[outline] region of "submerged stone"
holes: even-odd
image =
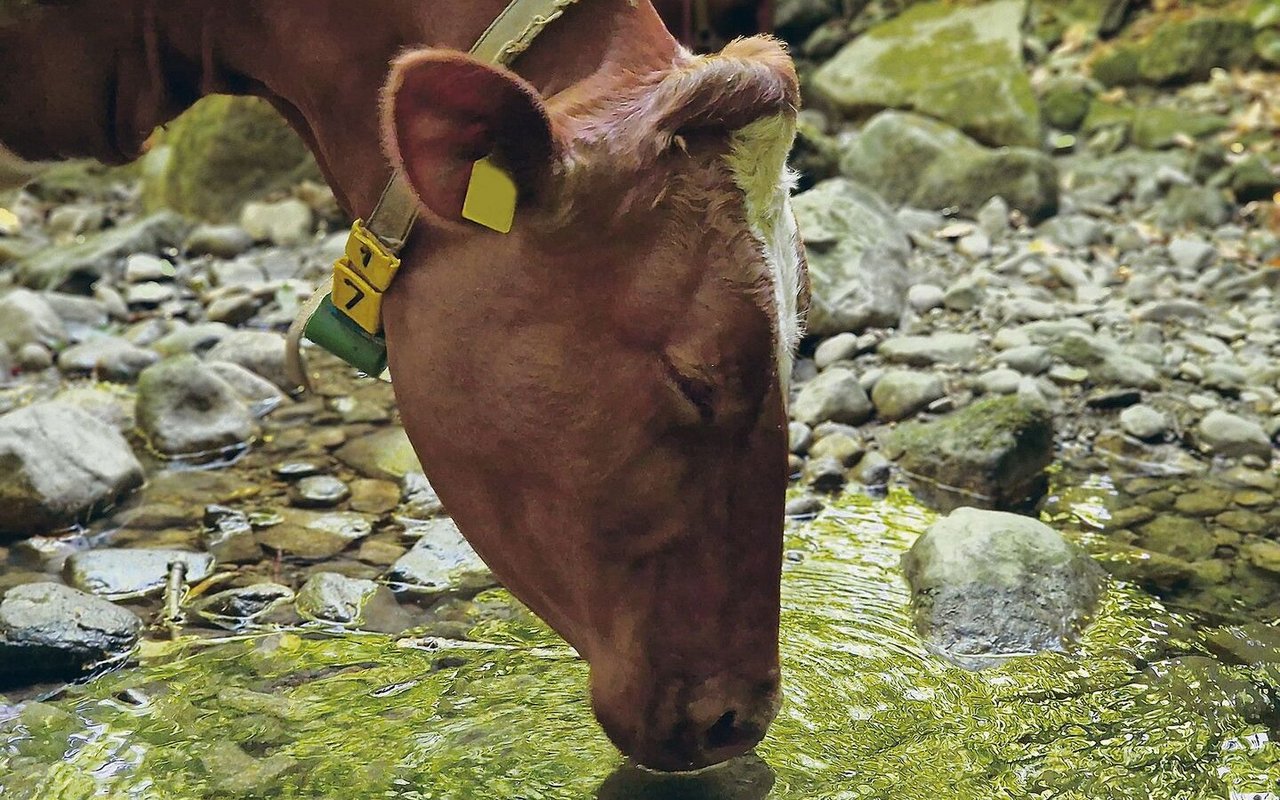
[[[179,550],[144,548],[114,548],[78,552],[69,557],[64,565],[63,574],[68,583],[80,590],[111,599],[119,599],[141,596],[161,591],[165,587],[172,563],[179,562],[184,565],[184,579],[188,584],[199,582],[211,574],[215,562],[210,554]]]
[[[1029,654],[1065,648],[1094,607],[1102,586],[1103,570],[1089,557],[1044,523],[1020,515],[961,507],[926,531],[903,558],[903,567],[912,589],[917,630],[938,650],[961,665],[974,668],[994,665],[983,657]]]

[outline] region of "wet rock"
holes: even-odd
[[[1197,520],[1172,514],[1164,514],[1139,528],[1140,540],[1144,546],[1154,551],[1188,562],[1193,562],[1208,558],[1213,555],[1215,544],[1204,524]]]
[[[0,417],[0,532],[25,534],[46,532],[77,522],[143,484],[143,470],[122,434],[79,408],[56,401],[35,403]]]
[[[404,430],[399,427],[390,427],[350,440],[335,452],[338,459],[364,477],[399,481],[411,472],[421,473],[421,466]]]
[[[904,419],[915,414],[946,394],[945,385],[938,375],[902,370],[887,371],[876,383],[870,395],[879,418],[889,421]]]
[[[1014,370],[1002,368],[988,371],[977,377],[977,385],[984,394],[1007,395],[1016,393],[1024,380],[1024,375]]]
[[[293,246],[303,243],[311,236],[313,224],[312,211],[303,201],[295,199],[287,199],[276,202],[252,202],[245,204],[240,217],[240,226],[256,240],[267,241],[279,246]]]
[[[151,348],[165,357],[185,354],[206,352],[233,332],[232,328],[222,323],[207,322],[194,325],[178,327],[150,343]]]
[[[1138,59],[1138,73],[1144,81],[1156,84],[1189,82],[1206,80],[1214,67],[1241,67],[1250,59],[1253,33],[1252,27],[1246,20],[1223,17],[1207,16],[1185,21],[1170,21],[1157,27],[1151,38],[1141,49]]]
[[[1063,650],[1094,607],[1103,587],[1103,572],[1095,562],[1050,527],[1034,519],[1007,513],[960,507],[923,534],[903,558],[903,567],[912,589],[917,629],[936,649],[963,666],[979,668],[1000,663],[983,657]]]
[[[1254,567],[1274,575],[1280,575],[1280,543],[1268,539],[1251,543],[1244,548],[1243,554]]]
[[[53,362],[53,357],[48,348],[41,344],[29,343],[18,349],[16,356],[17,365],[23,372],[40,372],[52,366]]]
[[[812,426],[822,422],[830,421],[854,425],[860,424],[870,418],[873,412],[872,403],[854,372],[844,368],[832,367],[804,385],[800,390],[791,407],[791,414],[794,419]]]
[[[1037,345],[1024,345],[1008,348],[1000,353],[999,360],[1010,368],[1027,375],[1038,375],[1048,370],[1052,365],[1052,357],[1047,348]]]
[[[207,362],[208,368],[231,387],[240,398],[257,414],[261,415],[287,401],[288,397],[277,386],[266,379],[236,364],[224,361]]]
[[[407,471],[400,480],[402,512],[404,516],[414,519],[427,519],[445,513],[445,509],[438,495],[425,476],[421,471]]]
[[[257,620],[294,599],[294,593],[289,587],[274,583],[260,583],[249,586],[231,589],[216,593],[198,602],[193,609],[196,615],[220,627],[232,630],[238,630],[252,624]]]
[[[1164,439],[1168,433],[1170,428],[1169,420],[1164,414],[1149,406],[1140,404],[1127,408],[1121,412],[1119,419],[1122,429],[1130,435],[1144,441],[1156,441]]]
[[[14,264],[14,273],[20,283],[31,288],[63,290],[78,293],[87,293],[88,288],[109,272],[122,260],[133,253],[156,252],[180,242],[187,228],[187,223],[178,215],[166,212],[141,218],[130,223],[103,231],[82,242],[60,248],[42,249]]]
[[[814,355],[814,363],[818,370],[822,370],[838,362],[854,358],[861,352],[860,337],[852,333],[847,332],[835,335],[821,342],[815,350]]]
[[[0,298],[0,341],[15,351],[30,343],[38,344],[48,348],[58,347],[66,341],[68,336],[62,320],[43,295],[26,289],[16,289]]]
[[[144,201],[149,208],[172,208],[187,216],[217,222],[236,218],[243,202],[291,188],[306,178],[319,179],[319,170],[305,146],[269,103],[259,98],[219,95],[206,97],[167,127],[157,168],[150,171],[144,185]]]
[[[194,257],[208,255],[223,259],[233,259],[253,247],[253,237],[242,228],[236,225],[213,225],[203,224],[197,226],[189,235],[182,246],[187,255]]]
[[[902,363],[914,366],[928,366],[936,364],[963,365],[972,362],[976,358],[979,342],[978,337],[968,334],[945,333],[928,336],[901,336],[886,340],[880,345],[878,352],[888,361],[894,363]]]
[[[871,111],[888,108],[915,110],[945,121],[989,145],[1039,146],[1040,140],[1039,112],[1022,59],[1022,39],[1019,27],[1024,12],[1022,0],[1001,0],[971,7],[957,7],[939,3],[921,3],[895,19],[870,29],[815,72],[809,87],[822,99],[847,114],[864,116]],[[983,103],[971,103],[973,96],[986,98]],[[954,69],[956,63],[965,63],[965,69]]]
[[[309,560],[319,560],[332,558],[355,542],[369,535],[372,530],[372,519],[366,515],[349,512],[316,512],[286,509],[281,512],[282,522],[257,532],[257,541],[263,546],[288,556]]]
[[[840,459],[832,457],[810,457],[804,464],[801,479],[805,485],[814,491],[822,493],[835,493],[843,489],[848,480],[846,466]]]
[[[197,583],[210,575],[214,566],[214,558],[210,554],[178,550],[142,548],[117,548],[92,550],[79,552],[68,558],[63,568],[63,577],[71,585],[80,590],[111,599],[119,599],[146,595],[161,591],[166,584],[170,563],[179,562],[185,564],[185,579],[188,584]]]
[[[866,452],[866,444],[860,437],[843,432],[835,432],[824,436],[817,440],[810,449],[809,454],[810,458],[820,460],[828,457],[835,460],[845,467],[849,467],[856,463]]]
[[[1214,410],[1205,416],[1196,428],[1196,440],[1203,449],[1216,455],[1235,458],[1251,455],[1268,460],[1272,458],[1272,446],[1266,433],[1259,424],[1221,410]]]
[[[820,183],[793,199],[793,206],[806,249],[813,290],[813,299],[808,324],[809,333],[820,336],[830,336],[844,332],[858,332],[868,327],[882,327],[896,324],[903,311],[910,280],[906,264],[911,247],[906,233],[884,201],[868,190],[847,179],[835,178]]]
[[[1036,150],[1020,147],[988,149],[943,123],[915,114],[886,110],[872,119],[850,142],[841,161],[841,173],[870,187],[891,203],[930,209],[954,208],[971,215],[993,197],[999,196],[1033,220],[1041,220],[1056,212],[1058,204],[1058,176],[1053,160]]]
[[[384,480],[368,479],[357,479],[351,483],[350,488],[351,495],[349,504],[352,510],[363,513],[380,514],[394,510],[399,503],[401,494],[400,488],[396,483]]]
[[[495,580],[487,567],[462,536],[455,523],[449,518],[441,517],[407,529],[406,534],[418,537],[410,551],[396,561],[384,578],[396,591],[404,590],[430,595],[450,593],[473,593],[495,585]]]
[[[790,519],[810,519],[817,516],[825,507],[825,503],[819,497],[812,495],[804,495],[788,500],[785,507],[785,516]]]
[[[225,361],[239,365],[270,381],[286,393],[297,387],[291,386],[285,370],[285,344],[283,335],[266,331],[238,330],[224,337],[207,352],[206,360],[210,362]]]
[[[890,434],[886,440],[885,454],[898,462],[907,475],[914,492],[932,506],[947,510],[967,504],[999,509],[1019,508],[1038,498],[1045,488],[1044,470],[1052,461],[1054,441],[1052,418],[1044,408],[1023,402],[1014,396],[983,399],[944,418],[930,423],[908,423]]]
[[[1215,628],[1205,632],[1204,637],[1208,650],[1229,664],[1248,666],[1280,662],[1280,629],[1263,623],[1249,623],[1243,625]]]
[[[102,384],[97,385],[76,385],[65,389],[56,396],[56,401],[82,410],[105,424],[125,434],[136,426],[133,395],[123,388]]]
[[[300,480],[290,489],[290,500],[293,505],[302,508],[331,508],[350,498],[351,492],[348,486],[340,480],[331,476],[310,476]]]
[[[58,368],[65,373],[72,376],[93,375],[103,380],[127,383],[134,381],[142,371],[159,360],[159,356],[153,351],[137,347],[122,339],[109,336],[99,336],[70,347],[60,353],[57,359]]]
[[[163,455],[178,457],[204,455],[229,448],[243,447],[257,435],[257,425],[251,412],[232,387],[195,357],[187,355],[162,361],[144,371],[138,380],[137,414],[139,426],[154,447]]]
[[[77,676],[87,667],[103,661],[119,657],[131,650],[137,641],[142,622],[135,614],[111,603],[57,583],[44,582],[21,585],[10,589],[0,601],[0,685],[71,678]]]
[[[1175,509],[1180,513],[1195,517],[1211,516],[1227,509],[1231,503],[1231,497],[1230,492],[1224,489],[1211,486],[1200,486],[1178,496],[1175,502]]]
[[[363,621],[366,608],[380,589],[387,590],[371,580],[355,579],[331,572],[323,572],[311,576],[296,595],[295,605],[299,614],[305,619],[348,625],[358,625]]]
[[[202,538],[204,547],[221,563],[251,563],[261,559],[262,553],[249,518],[243,511],[216,505],[206,507],[203,518],[204,529]]]

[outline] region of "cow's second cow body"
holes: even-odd
[[[122,0],[45,6],[0,30],[0,142],[28,160],[90,156],[117,163],[136,157],[150,131],[208,92],[245,93],[268,97],[308,142],[343,207],[353,216],[367,216],[395,165],[421,200],[421,216],[384,305],[384,321],[400,416],[424,467],[460,528],[502,581],[590,661],[596,714],[618,747],[644,764],[663,769],[695,769],[742,752],[759,740],[777,708],[781,539],[787,445],[784,384],[803,300],[803,262],[787,200],[785,157],[794,133],[798,89],[791,61],[772,39],[740,40],[716,57],[693,57],[671,37],[648,0],[582,0],[546,31],[510,71],[477,62],[464,54],[507,0]],[[520,186],[515,228],[503,236],[459,218],[471,164],[488,153],[502,162]]]

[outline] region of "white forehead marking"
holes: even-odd
[[[795,121],[788,114],[756,121],[734,133],[728,161],[736,184],[744,193],[748,223],[761,248],[772,286],[777,328],[776,352],[780,379],[785,390],[789,383],[795,349],[804,332],[799,306],[801,284],[801,243],[790,201],[790,194],[796,183],[796,174],[787,167],[786,160],[795,137]]]

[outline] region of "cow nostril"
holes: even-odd
[[[709,750],[716,750],[734,744],[737,737],[736,722],[736,711],[730,710],[722,715],[706,732],[706,744]]]

